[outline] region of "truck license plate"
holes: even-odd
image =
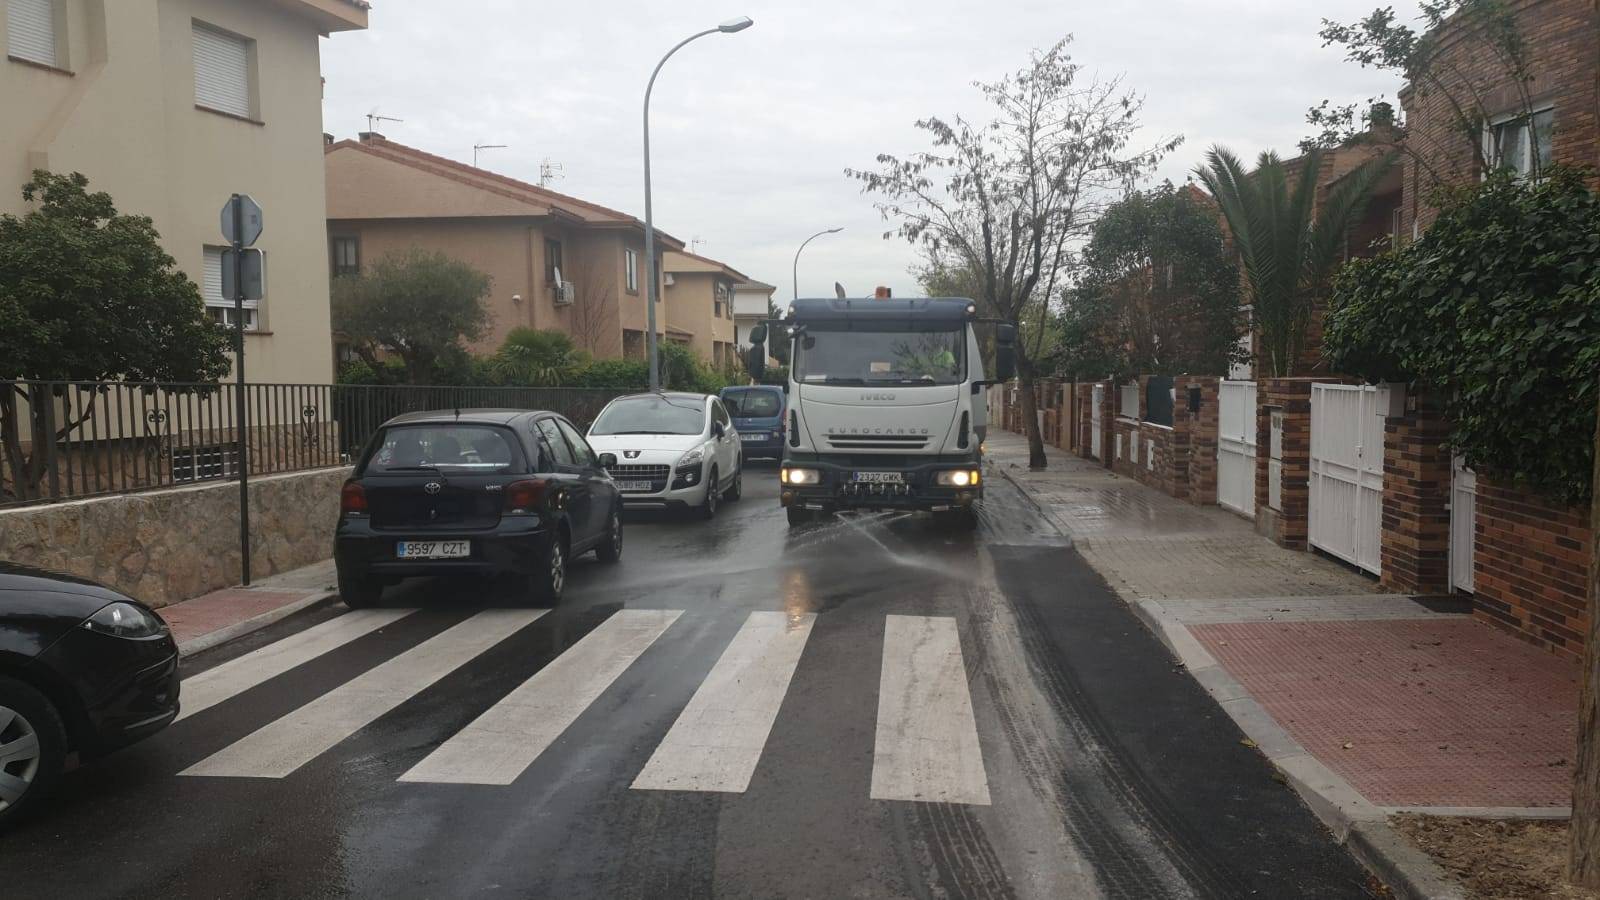
[[[397,543],[396,558],[407,559],[446,559],[465,558],[470,555],[470,541],[403,541]]]
[[[903,473],[897,472],[872,472],[858,471],[853,473],[853,481],[857,483],[886,484],[900,484],[904,483]]]

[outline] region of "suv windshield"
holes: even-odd
[[[499,472],[509,470],[519,458],[511,432],[497,426],[456,424],[419,424],[395,426],[385,430],[381,443],[367,463],[366,471],[378,473],[422,470]]]
[[[648,395],[620,399],[609,405],[600,415],[590,430],[591,435],[658,434],[696,435],[705,431],[705,404],[703,399]]]
[[[805,383],[846,384],[892,384],[911,385],[960,383],[964,377],[965,329],[956,328],[948,331],[905,332],[901,331],[808,331],[798,343],[796,379]]]
[[[780,395],[774,391],[760,389],[728,390],[721,397],[731,416],[742,418],[770,418],[779,415],[781,410]]]

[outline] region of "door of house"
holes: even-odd
[[[1381,535],[1384,421],[1380,411],[1386,408],[1378,387],[1361,385],[1313,384],[1311,400],[1310,469],[1308,539],[1313,546],[1377,575],[1381,573]]]
[[[1251,381],[1225,381],[1220,382],[1219,395],[1218,481],[1218,501],[1220,505],[1246,516],[1254,517],[1255,507],[1256,411],[1256,383]]]
[[[1476,488],[1475,472],[1463,465],[1458,456],[1453,463],[1450,518],[1450,586],[1453,591],[1474,592],[1474,560]]]
[[[1090,413],[1091,433],[1091,455],[1094,459],[1103,460],[1103,454],[1102,411],[1106,387],[1102,384],[1094,384],[1092,390],[1092,400]]]

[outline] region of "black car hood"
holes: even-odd
[[[0,563],[0,654],[31,659],[109,602],[130,600],[125,595],[88,580],[16,564]]]

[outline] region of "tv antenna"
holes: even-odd
[[[690,252],[693,253],[698,254],[699,250],[698,251],[699,246],[705,244],[706,240],[698,236],[696,236],[691,238],[690,245]]]
[[[562,164],[552,162],[547,156],[540,164],[539,187],[548,187],[551,181],[564,177],[561,173],[563,169]]]
[[[367,131],[370,133],[377,133],[377,123],[386,121],[388,122],[403,123],[404,119],[379,115],[376,109],[366,115],[368,122],[368,127]]]
[[[473,160],[473,166],[478,167],[479,152],[484,149],[504,149],[510,145],[482,144],[475,144],[473,148],[474,153]]]

